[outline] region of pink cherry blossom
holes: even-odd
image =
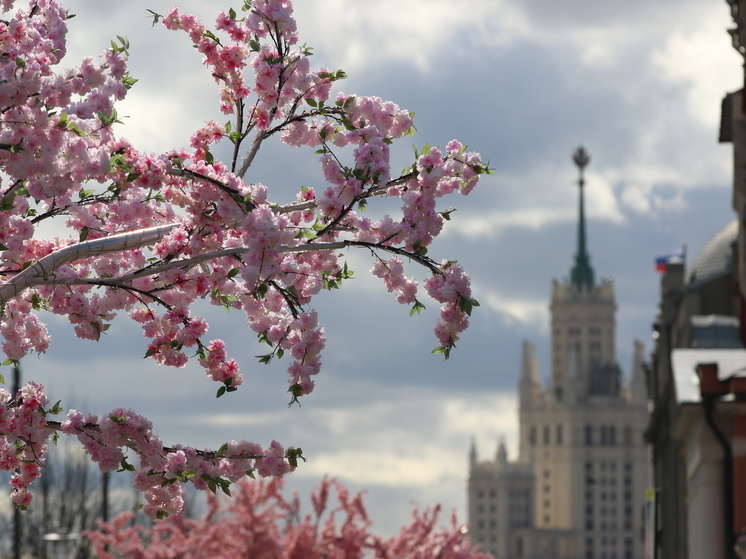
[[[144,339],[140,354],[163,366],[183,367],[196,362],[227,398],[243,384],[241,365],[203,317],[193,314],[199,300],[243,313],[249,330],[270,347],[260,361],[285,358],[290,403],[313,392],[327,337],[312,300],[323,290],[335,290],[352,278],[343,250],[362,249],[373,258],[371,271],[401,303],[419,310],[418,281],[408,268],[425,269],[424,291],[442,306],[433,334],[446,357],[467,326],[474,305],[468,275],[454,262],[433,260],[426,254],[445,224],[441,198],[452,193],[468,194],[487,170],[479,156],[454,139],[443,149],[427,146],[401,175],[391,171],[391,157],[397,140],[413,132],[412,113],[378,97],[333,92],[344,71],[312,67],[309,47],[301,46],[290,0],[255,0],[247,12],[219,12],[214,29],[176,7],[160,18],[164,28],[182,33],[205,65],[205,78],[217,86],[215,106],[230,119],[225,125],[211,120],[192,133],[188,146],[156,154],[142,152],[119,133],[127,133],[115,108],[134,84],[127,71],[127,41],[121,40],[100,55],[74,63],[64,60],[69,22],[66,10],[55,0],[2,0],[0,91],[0,350],[14,364],[32,352],[42,354],[53,344],[46,325],[49,312],[65,318],[78,338],[98,341],[116,318],[126,316],[140,325]],[[295,469],[301,451],[273,441],[267,448],[245,440],[216,451],[164,446],[149,421],[132,410],[119,408],[100,418],[73,410],[60,422],[41,385],[29,383],[14,397],[0,388],[0,470],[15,471],[10,484],[14,501],[24,508],[32,501],[31,485],[42,473],[47,440],[54,432],[76,437],[102,470],[134,469],[135,486],[145,494],[144,510],[155,518],[178,513],[183,505],[183,484],[209,490],[225,489],[247,473],[277,478]],[[272,140],[318,153],[320,170],[311,187],[303,187],[285,203],[274,199],[268,186],[244,180],[259,150]],[[388,213],[372,210],[380,198],[393,198],[400,211]],[[214,153],[230,153],[228,161],[220,161]]]

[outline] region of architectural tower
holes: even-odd
[[[534,345],[524,341],[519,386],[519,439],[518,460],[510,462],[503,444],[499,460],[480,462],[473,446],[470,465],[469,494],[469,519],[471,536],[500,559],[525,558],[591,559],[595,558],[642,559],[641,510],[647,483],[647,454],[642,435],[647,419],[643,366],[644,347],[636,341],[632,375],[625,385],[615,357],[615,304],[613,282],[609,279],[597,280],[588,254],[584,202],[584,170],[590,161],[587,151],[580,146],[572,158],[578,169],[578,201],[577,246],[569,277],[562,281],[553,280],[551,302],[551,379],[548,387],[542,387]],[[491,498],[496,506],[491,514]]]

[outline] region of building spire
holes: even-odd
[[[583,175],[584,168],[588,165],[590,158],[584,147],[580,146],[575,152],[573,156],[573,160],[579,171],[578,185],[579,189],[579,213],[577,243],[577,251],[575,257],[575,263],[571,271],[571,282],[577,289],[590,289],[594,283],[594,272],[590,264],[590,258],[587,252],[584,207],[584,196],[583,189],[585,181]]]

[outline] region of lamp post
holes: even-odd
[[[13,514],[13,559],[21,559],[21,554],[22,524],[21,512],[18,507],[14,507]],[[13,397],[16,397],[20,389],[20,379],[21,373],[19,364],[17,362],[13,368]]]

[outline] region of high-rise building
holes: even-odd
[[[540,380],[535,347],[524,341],[519,388],[519,445],[517,461],[509,462],[504,444],[501,440],[494,460],[480,462],[474,442],[471,449],[468,488],[469,529],[472,540],[501,559],[523,558],[588,559],[642,559],[643,506],[648,476],[648,456],[643,434],[647,421],[643,345],[636,341],[631,375],[625,383],[616,359],[614,286],[611,279],[596,280],[587,250],[583,190],[583,170],[590,160],[581,146],[573,158],[580,171],[577,250],[569,278],[553,282],[551,304],[551,381],[546,388]]]

